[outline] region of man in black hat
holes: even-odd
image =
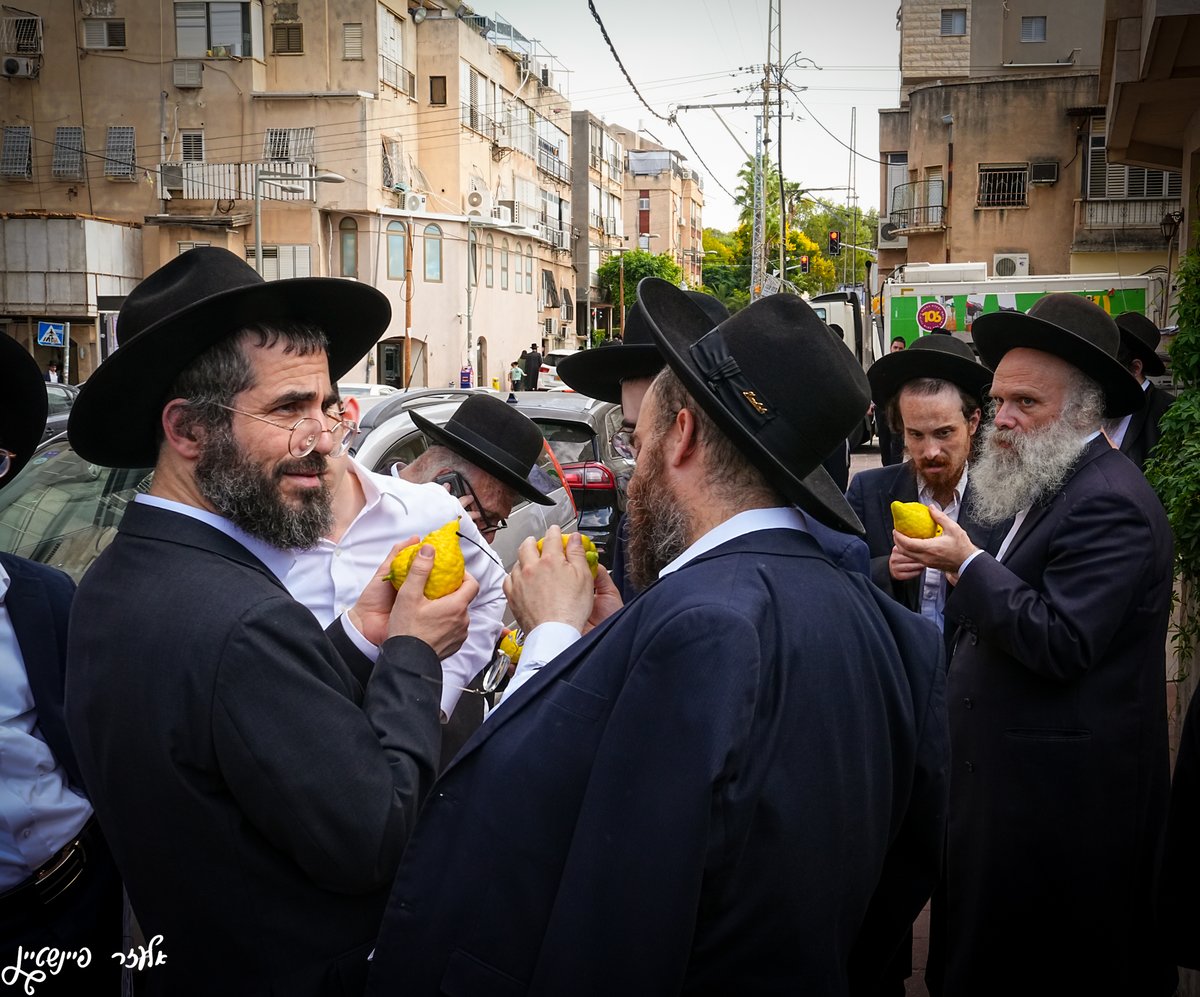
[[[848,501],[864,525],[871,558],[872,579],[899,602],[942,627],[947,588],[944,574],[910,559],[893,542],[892,502],[919,502],[937,508],[960,524],[981,549],[996,552],[1011,522],[982,526],[971,514],[970,456],[983,413],[981,400],[992,374],[976,360],[968,344],[950,335],[921,337],[908,349],[887,354],[872,365],[867,373],[878,412],[903,439],[910,458],[902,464],[860,471],[847,490]]]
[[[1163,508],[1139,471],[1100,434],[1101,420],[1126,414],[1142,404],[1142,388],[1118,360],[1119,328],[1103,310],[1081,296],[1054,293],[1039,300],[1028,313],[1006,312],[979,316],[972,333],[983,362],[995,371],[990,393],[995,414],[972,472],[975,517],[988,524],[1016,517],[996,556],[981,550],[960,525],[934,509],[944,535],[926,540],[893,537],[909,556],[957,581],[945,606],[946,625],[959,627],[949,674],[948,698],[953,756],[946,878],[945,993],[951,997],[1020,994],[1171,994],[1174,971],[1162,963],[1151,903],[1167,806],[1168,770],[1165,646],[1172,586],[1172,537]]]
[[[112,467],[155,467],[151,489],[128,508],[113,542],[95,561],[79,588],[69,627],[67,723],[79,762],[141,927],[167,960],[144,973],[147,994],[324,994],[354,992],[366,974],[366,959],[392,872],[436,769],[442,658],[457,649],[467,630],[466,608],[478,587],[468,575],[458,591],[433,602],[422,595],[433,553],[425,548],[397,594],[378,565],[357,603],[324,631],[282,585],[294,549],[312,545],[329,529],[328,458],[344,450],[352,436],[331,383],[356,362],[386,327],[391,310],[382,295],[365,285],[323,277],[264,282],[243,260],[221,248],[201,248],[181,255],[142,281],[121,308],[121,347],[84,383],[67,428],[74,448],[84,459]]]
[[[862,417],[867,381],[852,356],[799,297],[764,297],[717,326],[673,284],[649,277],[640,284],[638,298],[666,364],[643,401],[634,437],[639,459],[630,494],[630,553],[635,580],[650,588],[604,621],[581,545],[573,536],[565,552],[552,528],[543,555],[527,540],[507,587],[515,615],[529,635],[520,660],[546,663],[498,708],[443,774],[401,864],[375,953],[369,992],[598,994],[867,992],[930,892],[943,835],[945,742],[940,639],[931,625],[896,605],[861,576],[835,567],[807,533],[792,504],[846,532],[860,526],[820,462]],[[480,889],[474,857],[487,855],[487,886]]]
[[[531,343],[529,350],[523,359],[525,375],[523,382],[523,388],[527,391],[538,391],[538,382],[542,362],[542,358],[536,343]]]
[[[1147,377],[1165,375],[1166,369],[1157,352],[1162,334],[1150,319],[1138,312],[1125,312],[1115,317],[1121,338],[1118,360],[1128,368],[1143,389],[1143,402],[1135,411],[1117,419],[1110,420],[1105,428],[1112,442],[1141,469],[1160,436],[1159,424],[1162,417],[1174,402],[1173,397],[1150,382]]]
[[[64,572],[7,553],[0,553],[0,824],[0,968],[12,993],[24,993],[27,979],[37,994],[97,993],[119,987],[119,966],[108,957],[121,948],[121,884],[113,860],[89,803],[64,720],[64,698],[67,621],[75,585]],[[47,412],[46,389],[36,362],[18,342],[0,332],[0,488],[12,482],[41,440]],[[36,954],[45,947],[93,952],[93,962],[81,968],[73,962],[53,977],[35,962]]]

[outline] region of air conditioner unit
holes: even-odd
[[[483,190],[474,190],[467,193],[464,199],[466,206],[466,215],[471,216],[490,216],[492,208],[492,198],[490,192]]]
[[[520,203],[514,200],[501,200],[499,203],[501,208],[507,208],[510,216],[509,221],[514,224],[520,224]]]
[[[907,238],[895,223],[885,219],[880,222],[878,233],[878,249],[907,248]]]
[[[27,57],[5,56],[0,64],[0,76],[11,78],[36,78],[40,70],[39,60]]]
[[[1029,182],[1036,184],[1053,184],[1057,182],[1059,175],[1059,163],[1055,161],[1030,163]]]
[[[196,61],[178,61],[173,64],[173,84],[178,88],[197,88],[202,87],[203,83],[202,77],[203,63]]]
[[[993,277],[1029,276],[1029,254],[1025,253],[1007,253],[993,255]]]
[[[409,192],[401,194],[399,198],[401,210],[412,211],[425,211],[427,204],[427,195],[420,193]]]
[[[491,217],[495,220],[503,224],[512,224],[512,214],[511,207],[504,205],[493,206],[491,213]]]
[[[163,163],[160,167],[160,177],[161,185],[164,191],[171,191],[182,193],[184,186],[184,165],[180,163]]]

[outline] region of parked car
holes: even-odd
[[[72,385],[57,383],[47,382],[46,386],[48,405],[48,414],[46,427],[42,437],[44,441],[66,430],[70,410],[78,394],[79,389]]]
[[[356,397],[385,396],[399,393],[400,389],[390,385],[376,383],[339,381],[338,386],[339,392],[342,397],[352,396]]]
[[[126,508],[137,494],[149,491],[153,469],[113,469],[87,462],[74,451],[63,433],[40,445],[30,462],[0,493],[0,549],[58,567],[78,580],[112,538]],[[557,500],[554,506],[541,506],[524,501],[514,508],[508,527],[497,534],[494,549],[508,570],[515,562],[517,547],[526,536],[542,536],[552,522],[567,532],[577,529],[577,515],[570,492],[561,483],[564,473],[557,465],[550,447],[535,470],[545,491]],[[410,461],[427,447],[425,440],[403,407],[390,418],[374,423],[359,442],[359,459],[374,470],[386,473],[397,460]],[[409,408],[419,406],[423,415],[440,424],[448,420],[467,392],[424,391],[406,393]],[[363,419],[368,422],[382,406],[376,406]]]
[[[544,356],[540,367],[539,377],[537,386],[539,390],[546,390],[565,389],[566,385],[557,374],[557,365],[566,357],[579,351],[574,349],[564,349],[549,352]]]

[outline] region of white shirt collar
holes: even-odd
[[[5,603],[8,590],[11,584],[11,579],[4,567],[0,562],[0,606]]]
[[[953,505],[957,507],[961,504],[967,486],[969,467],[969,463],[964,465],[961,476],[954,489],[954,498]],[[918,500],[926,504],[933,500],[931,491],[924,480],[918,476]]]
[[[199,521],[219,531],[241,545],[257,558],[282,582],[295,561],[295,557],[290,551],[280,550],[245,532],[223,516],[187,504],[147,494],[140,494],[135,497],[136,502],[177,513]]]
[[[658,573],[661,578],[677,570],[702,554],[728,541],[749,533],[772,529],[789,529],[807,532],[802,514],[795,507],[774,507],[748,510],[737,514],[721,523],[698,539]]]

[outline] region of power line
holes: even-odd
[[[640,101],[652,115],[662,121],[670,123],[670,119],[656,111],[650,106],[640,92],[625,68],[617,52],[602,20],[592,0],[588,0],[588,7],[600,30],[619,68]]]

